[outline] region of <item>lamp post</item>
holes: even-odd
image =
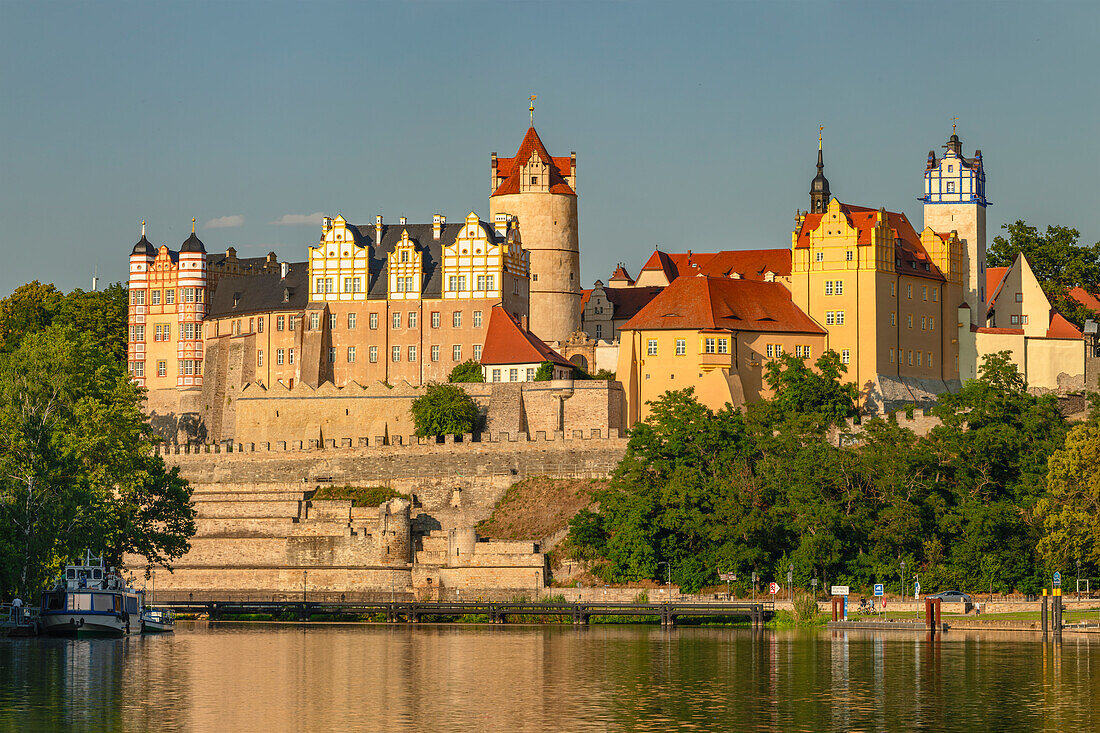
[[[816,603],[816,589],[818,584],[818,580],[815,576],[811,581],[812,591],[813,597]]]
[[[903,559],[900,563],[900,588],[899,601],[903,601],[905,597],[905,584],[906,564]]]

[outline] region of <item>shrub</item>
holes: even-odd
[[[459,435],[472,432],[476,424],[478,415],[477,407],[470,396],[462,388],[449,384],[429,384],[424,394],[414,400],[410,409],[418,437],[424,437],[451,434]]]
[[[808,594],[803,593],[796,596],[793,603],[794,615],[795,622],[799,625],[813,625],[816,621],[820,612],[819,606],[816,600]]]
[[[551,381],[553,378],[553,371],[554,367],[553,363],[549,361],[541,363],[536,372],[534,381],[538,382],[545,381]]]
[[[450,373],[448,377],[448,382],[455,383],[482,383],[484,380],[482,367],[477,361],[470,359],[455,366]]]

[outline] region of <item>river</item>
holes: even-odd
[[[886,632],[766,631],[713,627],[660,628],[655,626],[295,625],[186,623],[170,635],[107,640],[0,639],[0,731],[610,731],[720,730],[743,731],[1083,731],[1100,729],[1100,710],[1093,706],[1100,689],[1100,636],[1070,636],[1058,646],[1035,635],[956,631],[929,641],[923,634]]]

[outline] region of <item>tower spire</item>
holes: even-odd
[[[811,199],[810,212],[815,213],[820,213],[824,212],[831,198],[829,183],[824,173],[822,142],[823,125],[819,125],[819,144],[817,160],[817,173],[811,184],[810,195]]]
[[[533,115],[535,107],[534,108],[534,103],[537,98],[537,95],[532,95],[529,97],[530,103],[529,107],[530,117],[530,123],[533,128]]]
[[[196,220],[194,216],[192,219],[192,234],[196,233],[195,232],[195,224]]]
[[[144,238],[146,235],[146,223],[144,219],[142,222],[142,237]]]

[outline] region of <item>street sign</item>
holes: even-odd
[[[736,575],[733,573],[719,573],[719,577],[721,581],[730,582],[736,580]]]
[[[883,584],[874,584],[874,596],[879,597],[884,596],[884,588]]]
[[[920,591],[921,587],[919,581],[914,582],[914,599],[918,598]]]
[[[772,595],[779,593],[780,587],[776,582],[771,582],[769,586],[769,591]]]
[[[1053,588],[1061,588],[1061,576],[1060,572],[1055,572],[1053,576]]]
[[[849,596],[849,586],[831,586],[831,595],[838,596]]]

